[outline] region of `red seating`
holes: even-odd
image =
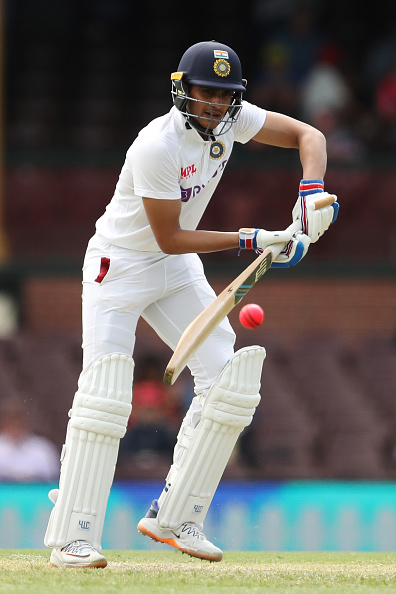
[[[396,474],[396,466],[393,456],[396,440],[396,420],[394,398],[396,349],[391,340],[375,338],[352,345],[339,338],[331,340],[327,337],[305,338],[291,344],[269,335],[266,342],[267,354],[262,379],[262,398],[250,429],[249,445],[257,464],[250,466],[245,464],[238,447],[225,476],[232,478],[322,478],[393,479]],[[76,389],[82,358],[80,334],[32,334],[22,333],[10,338],[0,340],[0,392],[5,395],[23,395],[29,408],[39,421],[38,429],[60,447],[64,439],[68,412]],[[149,349],[158,349],[161,359],[165,359],[169,350],[154,340],[148,327],[141,326],[135,356],[136,360]],[[125,466],[122,470],[124,478],[129,471]]]

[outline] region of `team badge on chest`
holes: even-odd
[[[217,140],[211,143],[210,152],[210,158],[217,160],[223,156],[225,150],[225,146],[222,142]]]

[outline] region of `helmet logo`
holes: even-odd
[[[217,159],[221,158],[224,153],[225,149],[225,145],[220,141],[219,142],[218,140],[211,143],[210,152],[210,158],[217,160]]]
[[[229,58],[228,52],[223,50],[214,50],[214,58],[217,59],[222,58],[228,60]]]
[[[217,59],[215,62],[213,67],[216,74],[221,77],[226,77],[230,74],[231,68],[231,67],[228,61],[224,59]]]

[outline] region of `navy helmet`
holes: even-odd
[[[238,56],[232,48],[216,41],[208,41],[198,43],[188,48],[181,58],[177,72],[172,73],[171,77],[172,83],[172,95],[174,104],[187,120],[188,124],[204,134],[210,134],[215,124],[219,128],[216,132],[216,136],[223,134],[237,121],[242,107],[242,94],[246,89],[246,80],[242,78],[241,64]],[[199,117],[193,114],[191,108],[192,102],[200,102],[190,97],[188,91],[188,85],[195,85],[207,88],[222,89],[233,92],[233,99],[225,117],[221,121],[213,117],[210,124],[205,129],[199,122]],[[207,105],[216,105],[211,102]],[[190,101],[190,109],[187,108]]]

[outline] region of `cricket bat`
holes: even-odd
[[[284,248],[284,243],[270,245],[234,280],[192,321],[184,331],[166,368],[164,376],[164,382],[170,385],[174,383],[184,369],[189,359],[209,336],[213,331],[254,285],[269,269],[273,261]],[[333,195],[315,201],[315,209],[331,205],[334,201]],[[299,221],[295,221],[289,228],[294,234],[302,229]]]

